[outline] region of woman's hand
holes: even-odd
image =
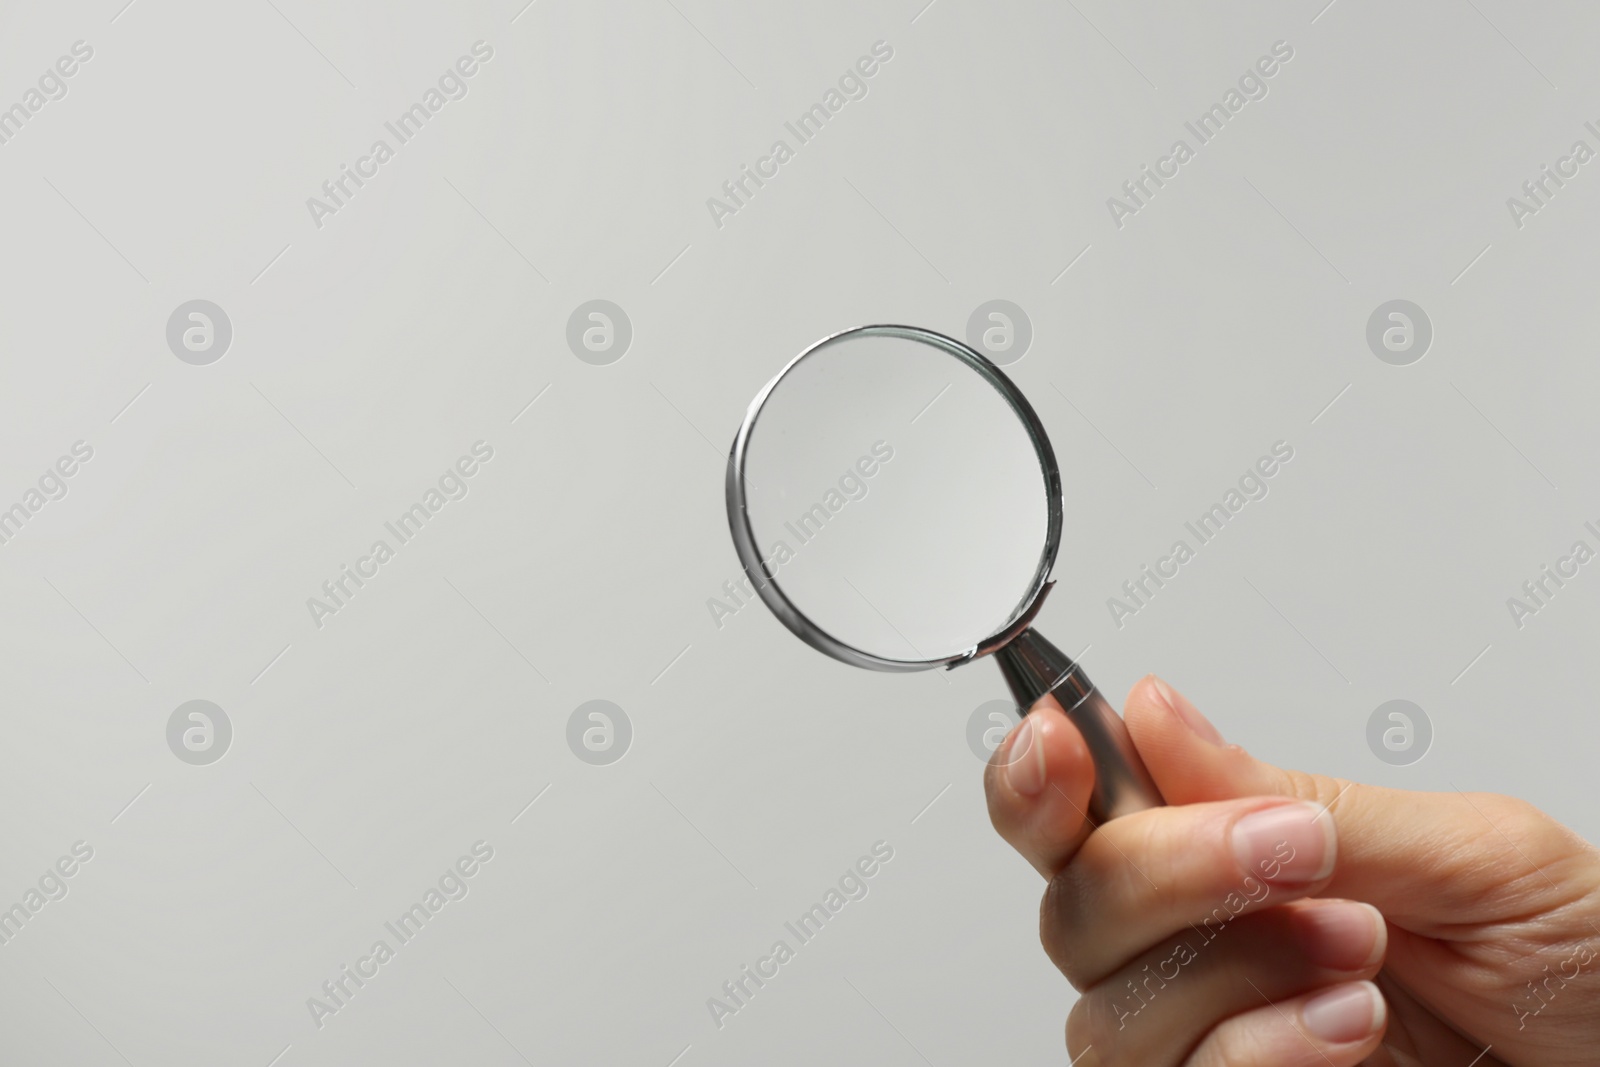
[[[1144,762],[1171,806],[1129,815],[1095,829],[1085,815],[1095,770],[1082,738],[1050,697],[1035,708],[996,752],[984,777],[994,827],[1048,880],[1040,914],[1044,950],[1082,995],[1067,1017],[1067,1048],[1075,1067],[1591,1067],[1600,1063],[1600,852],[1522,800],[1489,794],[1413,793],[1367,786],[1270,766],[1227,743],[1186,699],[1152,676],[1133,687],[1124,716]]]

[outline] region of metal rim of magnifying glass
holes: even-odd
[[[730,451],[725,488],[730,531],[742,566],[765,604],[795,635],[822,653],[855,666],[890,672],[906,672],[958,666],[1005,646],[1029,627],[1053,584],[1048,578],[1059,548],[1063,520],[1060,472],[1045,429],[1026,397],[995,364],[967,345],[934,331],[905,325],[881,324],[856,327],[823,338],[792,359],[752,400]],[[785,377],[810,356],[845,339],[865,336],[886,336],[927,343],[960,360],[983,377],[1002,396],[1021,421],[1034,448],[1044,476],[1047,508],[1047,532],[1036,572],[1008,622],[1002,629],[966,651],[943,657],[921,660],[892,659],[867,652],[839,640],[805,615],[784,593],[773,570],[769,570],[757,547],[744,492],[745,466],[751,435],[770,396]]]

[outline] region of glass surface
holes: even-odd
[[[974,369],[935,345],[905,338],[851,335],[817,349],[790,370],[769,396],[750,434],[744,471],[748,513],[758,550],[792,603],[824,631],[861,651],[896,660],[926,660],[961,654],[1001,630],[1020,614],[1047,541],[1048,507],[1046,477],[1023,422],[998,390]]]

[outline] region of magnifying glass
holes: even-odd
[[[732,537],[742,565],[762,601],[798,638],[835,659],[864,668],[898,673],[960,666],[993,654],[1023,715],[1047,694],[1053,694],[1088,744],[1097,772],[1089,815],[1098,822],[1164,803],[1137,754],[1123,721],[1078,665],[1031,626],[1053,584],[1049,577],[1062,539],[1063,505],[1059,467],[1043,427],[1024,395],[996,365],[963,343],[924,328],[872,324],[825,337],[789,362],[753,399],[731,449],[726,477],[726,500]]]

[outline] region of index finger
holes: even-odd
[[[991,756],[984,777],[990,818],[999,833],[1048,880],[1065,866],[1095,827],[1087,814],[1095,773],[1092,758],[1082,737],[1052,695],[1041,699]]]

